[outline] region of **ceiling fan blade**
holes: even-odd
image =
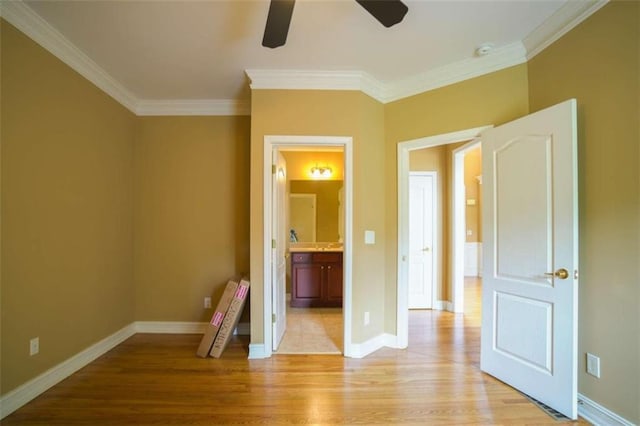
[[[355,0],[385,27],[390,27],[402,21],[408,10],[408,7],[400,0]]]
[[[285,45],[293,11],[295,0],[271,0],[265,28],[262,44],[264,47],[274,48]]]

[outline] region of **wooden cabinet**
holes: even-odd
[[[342,252],[292,252],[291,256],[292,274],[292,290],[291,307],[341,307],[343,290],[343,269]]]

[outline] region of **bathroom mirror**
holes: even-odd
[[[342,225],[340,201],[341,197],[340,193],[343,186],[343,181],[339,180],[316,181],[306,180],[290,180],[289,208],[290,242],[340,242]]]

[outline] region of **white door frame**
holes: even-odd
[[[264,310],[263,308],[264,357],[269,357],[273,354],[272,337],[272,296],[273,286],[271,274],[272,226],[272,181],[271,177],[272,165],[272,153],[275,148],[300,147],[342,147],[344,154],[345,222],[345,233],[343,247],[343,320],[344,325],[343,354],[347,357],[351,357],[353,352],[351,339],[352,331],[352,251],[353,171],[353,138],[348,136],[315,136],[265,135],[264,139],[263,166],[263,263],[263,274],[264,292],[263,296]]]
[[[431,291],[431,297],[430,306],[432,310],[435,307],[436,295],[436,285],[440,267],[438,263],[440,258],[440,248],[438,243],[437,232],[438,217],[437,212],[440,207],[437,200],[438,174],[436,171],[409,171],[409,177],[431,177],[433,185],[432,191],[432,198],[431,202],[432,208],[432,223],[430,224],[432,228],[432,242],[431,246],[432,258]]]
[[[478,137],[486,129],[494,126],[488,125],[450,133],[421,138],[398,143],[397,151],[398,171],[398,243],[397,264],[398,278],[397,291],[396,334],[398,347],[403,348],[408,347],[408,266],[409,230],[408,188],[409,184],[409,155],[410,151],[452,143],[468,141]]]
[[[452,194],[452,267],[452,281],[453,293],[452,298],[453,308],[453,312],[460,313],[464,313],[464,255],[466,239],[465,194],[465,170],[464,161],[465,155],[468,151],[481,145],[480,139],[474,139],[453,151],[452,166],[453,187]]]

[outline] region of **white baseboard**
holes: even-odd
[[[53,386],[60,382],[124,341],[136,333],[136,329],[133,323],[82,351],[8,393],[0,398],[0,420],[29,402]]]
[[[443,300],[439,300],[434,303],[434,305],[433,309],[436,310],[446,311],[450,312],[454,312],[453,302]]]
[[[201,334],[205,333],[206,322],[172,322],[138,321],[132,323],[115,333],[66,360],[37,377],[24,384],[0,398],[0,419],[4,418],[55,385],[127,339],[137,333],[188,334]],[[250,335],[250,323],[239,323],[234,334],[245,335]]]
[[[385,347],[385,333],[377,336],[362,343],[355,343],[351,345],[351,350],[349,356],[353,358],[362,358],[384,347]]]
[[[265,345],[262,343],[258,344],[250,344],[249,347],[249,354],[248,358],[251,359],[261,359],[268,358],[272,355],[267,355],[265,351]]]
[[[139,321],[134,323],[136,332],[141,333],[172,334],[204,334],[208,323],[206,322],[168,322],[146,321]],[[250,335],[250,323],[239,323],[234,331],[234,334],[239,335]]]
[[[596,426],[616,426],[620,425],[625,426],[634,426],[634,423],[627,420],[581,394],[578,394],[578,415]]]
[[[149,321],[138,321],[133,323],[137,333],[149,333],[172,334],[204,334],[207,322],[171,322]]]

